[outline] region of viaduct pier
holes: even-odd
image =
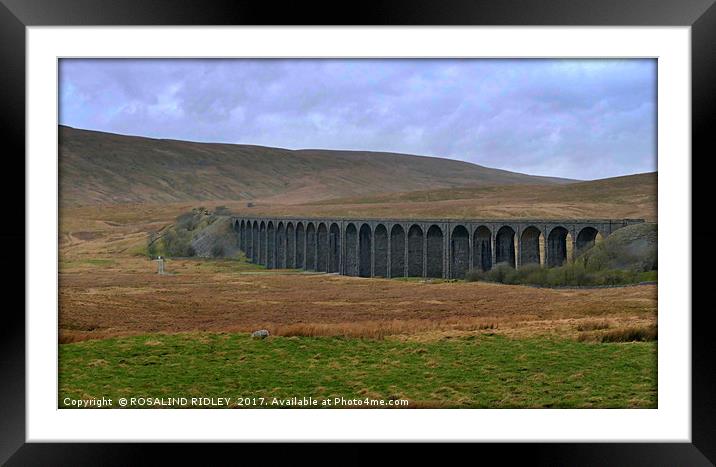
[[[251,261],[272,268],[295,268],[364,277],[404,277],[461,278],[471,269],[489,270],[496,264],[505,263],[517,269],[527,264],[538,264],[544,267],[558,267],[620,228],[633,224],[642,223],[644,219],[510,220],[367,219],[250,217],[233,217],[232,222],[240,248]]]

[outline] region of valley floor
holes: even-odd
[[[61,217],[59,272],[59,407],[66,407],[65,398],[100,399],[104,397],[289,397],[407,399],[411,407],[656,407],[656,342],[601,343],[604,334],[654,326],[657,319],[657,285],[601,289],[545,289],[478,282],[370,279],[292,271],[269,271],[242,260],[175,259],[166,262],[167,275],[157,275],[157,265],[141,254],[149,230],[157,230],[172,220],[157,207],[132,210],[80,209]],[[249,331],[268,329],[272,336],[263,340],[249,338]]]
[[[544,335],[578,338],[582,329],[597,320],[606,329],[656,324],[657,286],[653,284],[618,288],[584,289],[550,289],[477,282],[374,279],[290,271],[271,270],[239,260],[213,260],[191,259],[166,261],[166,275],[156,275],[156,263],[142,258],[119,258],[112,260],[89,260],[65,264],[60,271],[60,343],[154,332],[188,332],[192,331],[247,332],[266,328],[273,335],[376,337],[396,335],[409,340],[429,340],[446,334],[457,335],[484,330],[512,337],[530,337]]]

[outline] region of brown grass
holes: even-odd
[[[246,208],[245,203],[225,202],[235,212],[248,215],[340,217],[460,218],[499,218],[542,218],[553,219],[576,218],[643,218],[651,222],[657,222],[657,174],[650,173],[623,177],[563,185],[478,186],[382,195],[360,198],[350,198],[303,204],[281,204],[269,199],[255,201],[255,208]]]
[[[576,335],[579,330],[600,328],[602,320],[609,320],[608,327],[617,328],[638,324],[656,323],[656,285],[608,289],[556,290],[483,283],[448,282],[440,283],[419,283],[380,279],[369,279],[319,274],[283,274],[279,272],[248,274],[215,271],[212,261],[176,260],[166,263],[171,275],[159,276],[154,273],[155,264],[140,258],[123,258],[108,266],[81,264],[65,268],[60,275],[60,328],[62,342],[143,332],[222,331],[249,332],[263,327],[276,335],[332,335],[374,337],[403,334],[477,331],[492,327],[496,332],[515,335],[553,333]]]
[[[631,327],[609,331],[601,336],[601,342],[622,342],[645,341],[657,341],[657,325],[649,325],[651,326]]]
[[[290,200],[262,199],[251,200],[256,207],[247,208],[245,200],[225,200],[161,203],[100,205],[77,207],[62,205],[60,213],[60,241],[66,245],[78,245],[89,239],[90,243],[101,244],[115,252],[122,252],[122,246],[145,237],[148,230],[159,230],[172,222],[175,217],[198,206],[214,209],[218,206],[227,206],[233,213],[246,215],[367,217],[436,218],[643,218],[652,222],[657,221],[657,174],[643,174],[634,176],[565,185],[537,186],[522,185],[489,187],[470,187],[424,192],[405,193],[401,196],[390,195],[348,199],[340,201],[333,200],[311,204],[295,204],[295,197]]]
[[[184,200],[214,200],[224,197],[245,203],[259,198],[291,203],[323,200],[340,196],[364,196],[378,193],[458,187],[470,184],[491,185],[514,184],[547,184],[564,181],[498,170],[451,159],[362,151],[301,150],[294,151],[268,147],[222,144],[209,144],[125,136],[60,127],[59,172],[63,202],[78,205],[125,202],[174,202]]]
[[[106,331],[88,332],[76,331],[65,329],[59,329],[58,342],[60,344],[66,344],[91,340],[96,340],[135,335],[140,334],[140,332],[120,332]]]
[[[305,324],[301,323],[279,326],[275,328],[272,334],[280,336],[303,336],[307,337],[332,336],[381,339],[388,336],[414,334],[435,331],[455,330],[460,331],[469,331],[497,329],[498,323],[491,321],[463,319],[465,320],[444,320],[440,321],[420,320],[397,320],[389,322],[375,321],[371,322],[327,324],[319,323]]]
[[[172,222],[173,218],[191,208],[191,203],[162,205],[95,206],[79,208],[62,208],[60,214],[59,335],[60,343],[145,333],[167,333],[191,331],[248,332],[266,327],[275,335],[329,335],[378,338],[441,339],[450,336],[488,331],[519,338],[547,334],[576,338],[587,330],[619,329],[656,324],[657,287],[653,285],[604,289],[557,290],[484,283],[446,282],[424,283],[315,274],[283,274],[279,271],[247,273],[207,260],[168,260],[166,267],[169,275],[157,276],[155,264],[140,255],[149,230],[158,230]]]
[[[594,321],[590,320],[581,323],[576,326],[576,329],[581,332],[584,331],[590,331],[607,329],[610,327],[610,323],[605,320],[596,320]]]

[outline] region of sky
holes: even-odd
[[[396,152],[450,158],[523,173],[589,180],[656,170],[656,105],[657,63],[652,59],[78,59],[60,59],[59,122],[66,126],[124,134],[194,141],[250,144],[295,149],[317,148]]]

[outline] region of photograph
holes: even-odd
[[[711,228],[702,226],[712,196],[702,193],[713,148],[715,0],[555,1],[455,1],[372,5],[346,12],[217,1],[153,6],[133,0],[0,0],[3,123],[8,221],[4,234],[10,291],[24,291],[21,307],[8,306],[0,331],[0,465],[136,465],[158,453],[165,462],[197,452],[204,463],[224,463],[227,456],[260,461],[280,457],[282,450],[243,449],[255,443],[291,443],[293,449],[338,442],[351,458],[372,444],[464,444],[509,462],[539,465],[715,465],[713,342],[709,308],[699,301],[709,276]],[[24,195],[24,215],[11,212]]]
[[[61,57],[57,59],[57,348],[57,409],[658,409],[658,77],[661,66],[657,58],[451,58],[298,58],[141,58]]]

